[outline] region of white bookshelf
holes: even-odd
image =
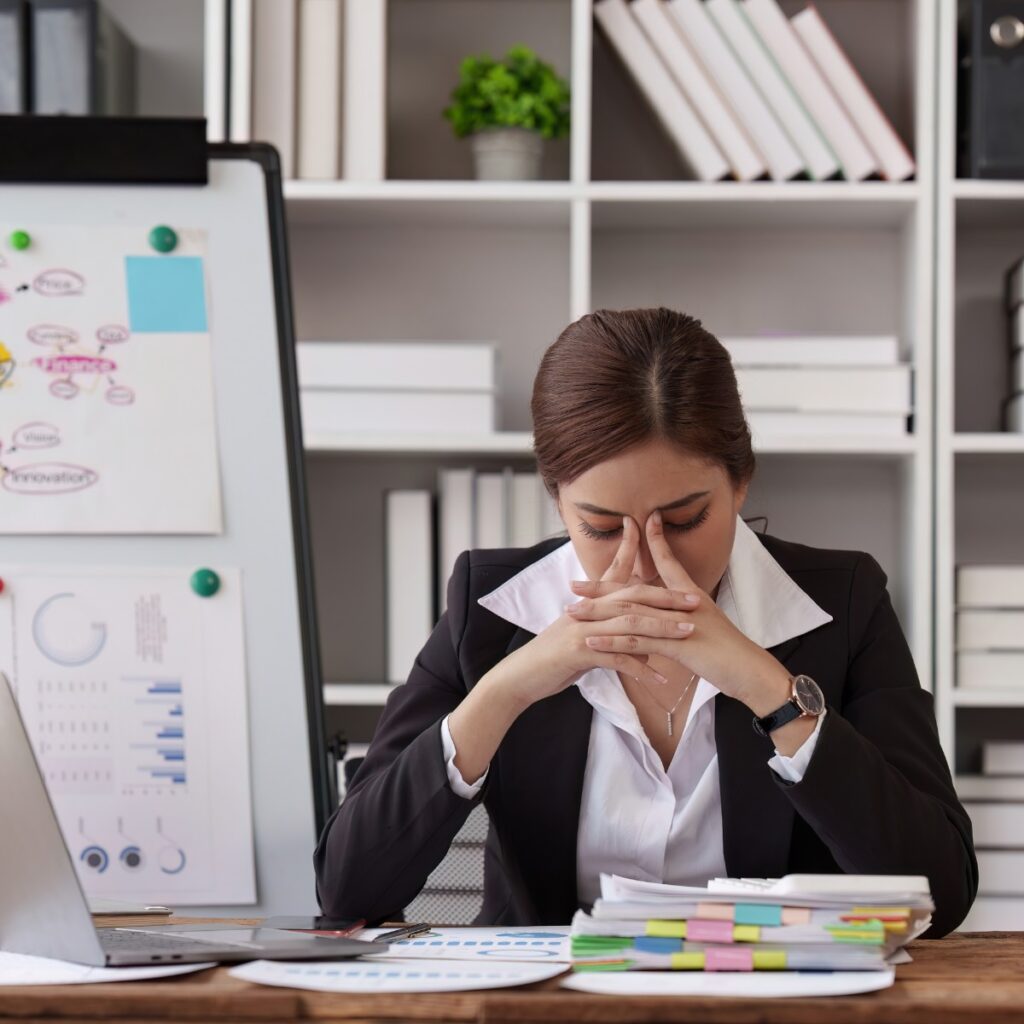
[[[387,486],[429,486],[439,464],[532,467],[527,400],[540,354],[569,321],[598,306],[669,305],[698,315],[716,334],[747,333],[765,329],[897,334],[915,369],[915,434],[897,438],[781,437],[762,439],[757,448],[761,464],[745,514],[769,516],[769,530],[807,543],[870,549],[883,564],[924,684],[931,687],[932,617],[931,467],[934,11],[931,3],[898,0],[823,0],[821,10],[919,160],[916,181],[703,183],[683,179],[656,122],[593,25],[591,0],[477,0],[390,0],[389,149],[396,147],[393,179],[377,182],[294,180],[285,184],[299,338],[435,337],[497,340],[501,349],[501,432],[481,437],[319,435],[307,438],[325,673],[335,680],[331,701],[345,700],[342,682],[382,675],[380,564],[365,553],[382,545],[377,507]],[[458,53],[499,52],[519,38],[533,46],[572,81],[573,133],[562,162],[546,163],[544,181],[476,182],[438,110],[453,82]],[[442,48],[450,63],[399,49],[430,19],[446,21]],[[608,137],[621,128],[641,171],[622,174]],[[429,152],[413,167],[407,137],[427,143],[425,123],[433,123]],[[412,65],[444,76],[444,86],[409,83]],[[343,581],[355,556],[362,591]],[[362,529],[356,554],[341,538]],[[368,691],[352,689],[351,702],[363,701]]]
[[[498,341],[501,354],[500,432],[486,436],[390,435],[311,436],[306,439],[324,665],[332,704],[365,705],[387,693],[368,681],[384,677],[381,503],[386,488],[431,486],[440,465],[532,468],[528,400],[539,356],[567,323],[593,308],[664,304],[693,313],[719,335],[781,330],[896,334],[915,371],[915,433],[899,438],[764,437],[756,447],[760,463],[745,515],[769,515],[769,531],[808,543],[870,549],[884,567],[924,685],[932,686],[933,561],[932,468],[935,6],[927,0],[821,0],[820,10],[915,155],[919,174],[910,182],[703,183],[681,179],[679,160],[592,21],[592,0],[389,0],[389,180],[374,182],[292,180],[285,184],[299,338],[436,338]],[[465,52],[499,52],[521,39],[572,81],[572,137],[549,148],[540,182],[472,181],[467,144],[454,139],[439,114]],[[226,0],[207,0],[207,23],[215,46],[229,45],[216,34]],[[224,54],[207,54],[207,78],[225,74]],[[247,107],[235,75],[231,105],[233,123]],[[208,103],[224,94],[207,81]],[[783,0],[789,14],[802,4]]]
[[[955,674],[955,571],[958,563],[1024,563],[1024,435],[999,432],[998,411],[1006,381],[1007,350],[1003,306],[1003,271],[1024,252],[1024,182],[958,179],[956,161],[956,1],[943,0],[939,3],[937,71],[935,410],[935,687],[937,716],[943,745],[958,774],[979,772],[979,747],[982,740],[1020,738],[1024,729],[1024,689],[957,689]],[[988,898],[980,897],[963,927],[967,929],[1024,928],[1024,899]]]
[[[313,436],[306,438],[317,589],[328,705],[366,715],[384,702],[382,493],[392,487],[433,487],[439,466],[532,469],[528,397],[539,356],[567,323],[593,308],[665,304],[694,314],[719,335],[775,330],[895,333],[915,372],[914,434],[898,438],[767,438],[758,444],[759,467],[745,515],[769,515],[769,531],[808,543],[870,550],[888,572],[893,598],[925,686],[933,690],[942,746],[958,772],[970,772],[979,740],[1024,733],[1024,691],[956,689],[954,675],[954,569],[959,562],[1024,561],[1024,436],[1001,434],[995,413],[1003,352],[1001,273],[1024,249],[1024,182],[957,180],[955,158],[956,0],[819,0],[818,8],[914,154],[918,171],[914,182],[703,183],[681,179],[678,156],[592,21],[592,0],[389,0],[387,181],[292,181],[285,182],[298,336],[304,338],[495,340],[501,351],[500,432],[486,436],[384,435]],[[533,46],[572,82],[572,137],[548,147],[540,182],[472,181],[467,143],[455,140],[439,114],[466,52],[500,52],[518,40]],[[182,0],[175,8],[194,34],[199,9],[198,51],[211,138],[240,137],[239,122],[249,108],[236,46],[225,31],[227,14],[244,27],[253,0]],[[171,7],[154,0],[102,0],[158,39],[173,38],[164,22]],[[1024,901],[982,900],[966,925],[1024,927]],[[153,113],[164,113],[169,84],[156,64],[145,86]],[[804,0],[782,0],[789,14]],[[230,104],[225,76],[233,68]]]

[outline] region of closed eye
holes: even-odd
[[[664,527],[667,532],[686,532],[697,528],[707,520],[710,506],[705,506],[703,510],[691,520],[681,523],[664,522]],[[584,521],[579,521],[579,527],[584,535],[591,539],[604,540],[613,538],[621,534],[622,530],[621,526],[613,530],[607,531],[599,531]]]

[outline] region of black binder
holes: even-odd
[[[960,137],[958,173],[960,177],[998,179],[1024,179],[1024,0],[972,0],[962,12],[960,27],[960,74],[958,102],[958,124]]]

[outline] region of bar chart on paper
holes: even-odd
[[[134,898],[151,902],[244,902],[254,897],[242,624],[239,572],[221,568],[215,593],[197,591],[187,568],[112,571],[77,567],[69,573],[2,565],[4,587],[0,595],[0,667],[11,679],[22,715],[79,876],[89,895]],[[236,807],[232,815],[215,814],[216,807]]]

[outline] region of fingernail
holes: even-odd
[[[596,646],[601,642],[601,638],[595,637],[589,637],[585,640],[588,646]]]
[[[677,628],[680,632],[689,633],[693,631],[694,627],[692,623],[682,622],[677,623]]]
[[[653,674],[655,678],[658,682],[662,684],[667,683],[667,678],[659,673],[655,672]]]
[[[571,611],[579,609],[583,602],[579,601],[574,603],[564,605],[564,611]]]
[[[688,593],[683,596],[683,602],[688,605],[694,605],[698,603],[698,596],[692,593]]]

